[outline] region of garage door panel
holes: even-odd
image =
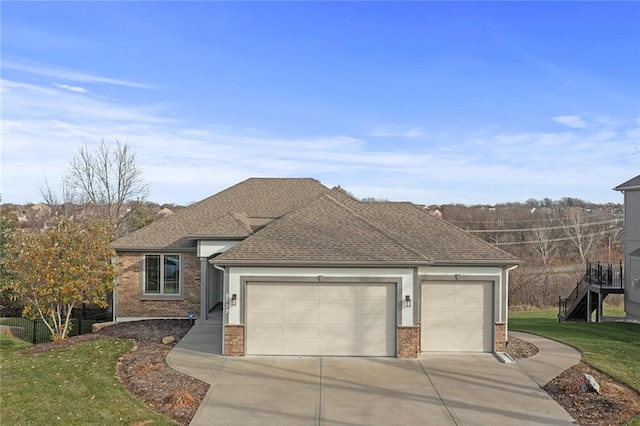
[[[453,320],[457,322],[469,322],[473,323],[477,322],[481,324],[485,317],[485,313],[483,311],[473,310],[456,310],[453,314]]]
[[[441,335],[446,336],[455,334],[455,325],[450,322],[437,322],[429,322],[422,325],[421,327],[423,331],[428,333],[431,336],[437,335]]]
[[[253,296],[257,298],[271,298],[280,299],[284,296],[285,288],[274,288],[270,286],[256,286],[252,291]]]
[[[320,342],[316,339],[286,339],[283,344],[281,354],[293,354],[311,356],[320,354],[321,350]],[[267,345],[262,351],[262,353],[270,353],[271,349]]]
[[[356,323],[362,327],[366,327],[370,325],[376,325],[383,329],[384,329],[387,322],[385,316],[385,311],[377,313],[361,313],[357,314],[356,319]]]
[[[318,298],[322,293],[322,289],[315,287],[307,287],[295,286],[291,285],[293,286],[288,286],[276,288],[274,294],[282,294],[288,298]],[[272,286],[268,286],[268,288],[275,288]]]
[[[309,323],[313,323],[320,324],[320,318],[321,314],[317,312],[288,312],[282,314],[283,318],[283,322],[292,323],[303,323],[307,324]]]
[[[465,282],[431,282],[422,284],[421,311],[421,346],[423,351],[450,352],[490,352],[493,348],[493,301],[492,282],[472,281]]]
[[[323,312],[338,312],[347,313],[354,312],[357,306],[355,300],[350,300],[331,298],[323,298],[322,303],[322,308]]]
[[[360,339],[369,340],[376,340],[381,342],[389,338],[389,334],[387,330],[382,330],[378,328],[361,327],[356,329],[356,337]]]
[[[356,324],[356,313],[352,312],[339,313],[335,312],[325,312],[321,314],[321,322],[325,324]]]
[[[280,298],[265,297],[257,296],[255,302],[255,303],[260,306],[256,306],[256,310],[261,311],[267,310],[274,311],[282,311],[284,307],[284,299]]]
[[[449,297],[453,298],[455,294],[455,288],[448,286],[436,285],[428,284],[429,290],[431,297]]]
[[[460,285],[454,285],[455,296],[458,298],[472,298],[474,299],[481,296],[484,293],[485,287],[484,285],[472,284],[464,284]]]
[[[279,339],[285,337],[285,332],[284,327],[257,326],[256,326],[251,328],[253,330],[248,330],[247,337],[263,340],[266,339]]]
[[[248,283],[246,288],[247,310],[247,354],[264,355],[284,355],[395,356],[395,284],[279,283]],[[279,306],[274,300],[281,300],[281,312],[277,316],[273,308]],[[273,327],[266,326],[263,320],[274,323]]]
[[[463,352],[478,352],[477,348],[480,347],[482,348],[484,343],[482,337],[469,337],[465,338],[457,337],[455,340],[455,345],[458,351]]]
[[[248,316],[248,321],[257,324],[283,324],[285,315],[282,311],[278,312],[251,312]]]
[[[449,310],[443,310],[429,309],[423,314],[422,321],[422,326],[428,326],[432,323],[439,323],[449,321],[454,321],[456,318],[456,313],[453,309]]]
[[[358,300],[357,304],[357,308],[358,312],[383,313],[387,310],[388,306],[388,302],[385,297],[382,299],[368,299]]]
[[[435,296],[430,296],[431,301],[429,305],[433,308],[441,310],[447,309],[451,309],[455,307],[456,303],[455,297],[452,295],[439,295]]]
[[[323,336],[330,336],[336,339],[353,339],[359,336],[356,327],[324,327],[322,331]]]
[[[321,329],[317,326],[313,327],[290,326],[286,328],[286,337],[291,339],[308,338],[319,338],[321,334]]]
[[[287,312],[295,311],[293,312],[306,311],[314,311],[316,312],[320,310],[321,305],[319,299],[299,298],[290,298],[285,300],[283,304],[284,310]]]

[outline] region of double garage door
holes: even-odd
[[[304,283],[248,282],[246,286],[246,354],[251,355],[302,355],[345,356],[396,356],[396,284],[378,283]]]
[[[493,299],[492,282],[475,281],[455,282],[422,282],[421,313],[421,351],[426,352],[493,352]]]

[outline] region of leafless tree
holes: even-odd
[[[40,188],[40,193],[47,204],[59,205],[62,200],[63,205],[83,204],[85,214],[90,207],[92,213],[109,222],[111,226],[111,235],[113,239],[125,232],[127,209],[128,203],[132,201],[144,201],[148,194],[149,186],[143,179],[142,170],[136,166],[135,157],[128,144],[117,141],[116,145],[111,147],[102,140],[100,145],[93,151],[86,145],[81,148],[71,162],[61,184],[62,197],[58,196],[46,180]],[[65,210],[65,215],[69,215],[69,211]]]
[[[544,267],[548,267],[557,247],[557,242],[552,232],[553,230],[548,227],[540,227],[529,230],[529,234],[531,245],[536,253],[540,258]]]
[[[577,251],[583,265],[587,263],[587,258],[593,248],[597,243],[601,235],[591,226],[582,209],[575,207],[568,210],[565,218],[561,222],[564,229]]]

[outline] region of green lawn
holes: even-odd
[[[509,330],[528,332],[547,337],[570,345],[581,351],[586,362],[640,392],[640,325],[627,323],[597,323],[573,322],[557,323],[557,309],[544,309],[527,311],[510,311],[509,316]],[[614,316],[625,316],[621,308],[605,308],[605,315]],[[630,425],[640,426],[640,415],[631,421]]]
[[[174,425],[171,420],[152,411],[131,396],[115,376],[115,367],[119,358],[132,348],[133,344],[130,340],[106,339],[74,345],[68,348],[37,354],[16,354],[12,352],[30,345],[12,337],[0,336],[0,371],[2,386],[0,394],[0,404],[2,408],[1,423],[16,425],[37,425],[57,423],[68,425],[115,424]]]

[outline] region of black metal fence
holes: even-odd
[[[52,336],[49,329],[42,319],[32,319],[21,317],[0,317],[0,334],[8,334],[34,344],[50,342]],[[74,318],[70,319],[70,329],[68,336],[74,336],[91,333],[93,324],[101,322],[111,321],[112,317],[111,313],[106,312],[95,315],[79,318]]]

